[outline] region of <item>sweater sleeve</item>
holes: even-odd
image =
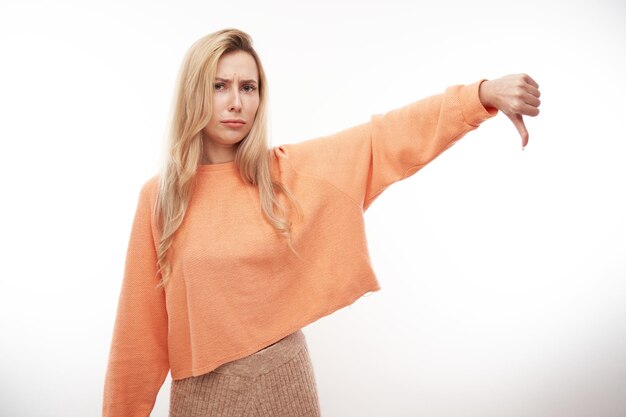
[[[126,257],[124,274],[118,303],[105,380],[102,412],[104,417],[140,417],[149,416],[154,406],[157,395],[169,371],[168,348],[168,324],[164,290],[155,288],[161,275],[157,276],[156,253],[151,224],[151,215],[149,189],[149,181],[141,189],[132,226]]]
[[[352,127],[331,135],[308,140],[294,144],[284,145],[279,148],[287,157],[296,171],[328,182],[346,194],[365,211],[378,196],[390,185],[415,173],[451,146],[468,132],[475,129],[485,120],[496,115],[498,110],[494,108],[485,108],[479,100],[479,88],[484,79],[472,84],[451,86],[442,94],[431,96],[382,114],[373,115],[369,122]]]

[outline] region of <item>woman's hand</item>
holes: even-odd
[[[479,97],[483,106],[496,108],[506,114],[516,127],[522,139],[522,150],[527,145],[529,136],[523,120],[523,115],[536,116],[539,114],[540,96],[539,86],[529,75],[521,74],[507,75],[497,79],[484,81],[480,86],[479,93]]]

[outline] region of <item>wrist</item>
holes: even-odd
[[[492,81],[488,80],[484,80],[479,87],[479,99],[481,103],[486,109],[490,108],[497,109],[495,105],[494,100],[492,89]]]

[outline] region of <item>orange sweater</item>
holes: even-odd
[[[257,189],[242,182],[234,162],[199,166],[195,188],[183,223],[175,236],[170,257],[172,272],[170,284],[165,291],[155,288],[157,230],[151,212],[155,199],[158,176],[151,177],[141,188],[130,237],[104,387],[103,417],[130,417],[149,416],[159,391],[170,369],[173,380],[204,374],[227,362],[249,355],[299,329],[354,302],[363,295],[380,289],[370,261],[364,228],[363,213],[388,186],[415,173],[483,121],[495,115],[497,110],[483,108],[477,93],[482,80],[470,85],[449,87],[445,93],[426,98],[384,114],[372,116],[370,121],[328,136],[273,148],[276,174],[298,199],[304,214],[303,220],[292,215],[294,247],[302,258],[295,256],[261,214]]]

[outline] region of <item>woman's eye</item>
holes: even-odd
[[[246,85],[242,87],[246,92],[252,92],[257,89],[256,88],[256,87],[252,85]],[[224,89],[220,87],[225,87],[225,84],[223,83],[217,83],[213,85],[216,90],[221,90]]]

